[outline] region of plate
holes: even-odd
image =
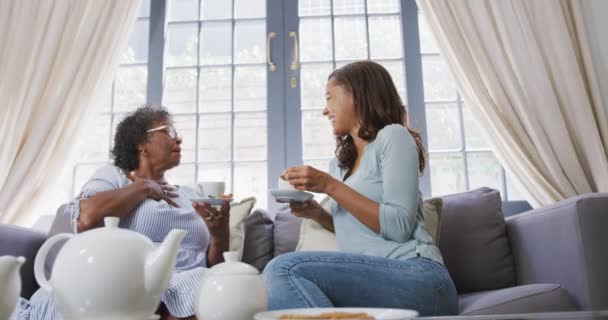
[[[305,315],[310,316],[315,315],[319,315],[323,313],[341,312],[356,313],[365,313],[377,320],[402,320],[416,318],[418,314],[415,310],[401,309],[371,308],[309,308],[307,309],[292,309],[269,311],[255,314],[254,320],[278,320],[281,315],[289,314],[292,315]]]
[[[192,197],[188,199],[192,202],[202,202],[215,206],[220,206],[223,204],[224,200],[223,198],[218,198],[200,197]],[[230,199],[230,203],[231,202],[234,200]]]
[[[303,191],[295,190],[275,189],[271,189],[270,192],[273,197],[279,202],[304,202],[313,198],[314,196],[313,194]]]

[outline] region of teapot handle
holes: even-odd
[[[37,254],[35,259],[34,266],[34,275],[36,280],[40,286],[42,288],[48,292],[52,292],[52,288],[46,277],[44,267],[49,250],[59,241],[73,237],[73,234],[65,233],[61,233],[63,234],[58,234],[50,238],[42,245]]]

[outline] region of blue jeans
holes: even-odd
[[[263,275],[268,291],[268,310],[296,308],[325,307],[369,307],[410,309],[417,310],[421,316],[454,315],[458,313],[457,292],[447,270],[440,263],[424,258],[415,258],[407,260],[400,260],[337,252],[294,252],[279,256],[271,261],[265,269]]]

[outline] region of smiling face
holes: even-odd
[[[156,168],[167,170],[179,165],[181,158],[181,145],[182,141],[181,137],[176,136],[172,121],[167,119],[155,122],[148,130],[148,139],[140,146],[141,150],[146,150],[142,155],[149,164]],[[161,127],[166,126],[165,129]]]
[[[330,78],[326,85],[326,105],[322,113],[330,120],[335,135],[337,136],[352,135],[356,135],[359,128],[359,125],[356,114],[353,96],[344,86],[339,84],[332,78]]]

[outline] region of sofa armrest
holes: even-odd
[[[608,193],[596,193],[575,197],[540,209],[534,210],[507,218],[507,230],[514,258],[517,281],[519,285],[534,283],[559,283],[570,293],[578,308],[586,310],[608,309],[608,273],[608,255],[604,247],[608,242]]]
[[[46,239],[46,235],[39,232],[17,226],[0,224],[0,255],[24,256],[26,260],[25,264],[21,267],[20,271],[22,286],[21,296],[28,299],[35,291],[39,287],[34,277],[33,266],[36,255],[39,249]]]

